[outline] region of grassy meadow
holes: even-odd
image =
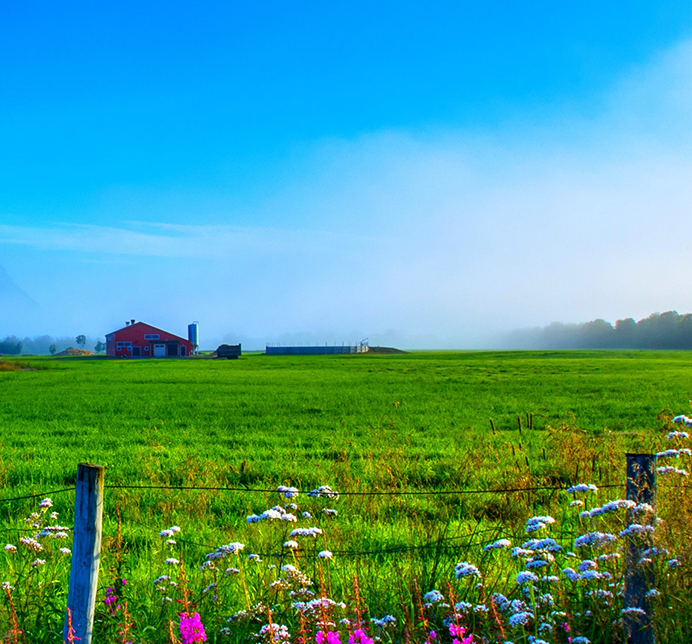
[[[483,559],[495,566],[485,581],[488,591],[505,589],[507,579],[521,570],[521,560],[497,566],[481,546],[505,536],[520,544],[528,516],[552,513],[558,521],[551,536],[569,539],[584,528],[565,493],[551,490],[495,495],[441,494],[448,491],[568,485],[583,481],[603,486],[597,502],[624,497],[624,452],[666,450],[671,417],[688,412],[692,390],[692,356],[684,352],[575,351],[571,352],[478,352],[335,356],[246,356],[239,360],[139,360],[24,358],[28,370],[0,372],[0,497],[7,498],[73,486],[78,462],[106,465],[106,485],[200,486],[275,489],[279,484],[309,490],[324,484],[343,492],[430,491],[430,495],[345,495],[337,499],[283,499],[278,493],[107,488],[104,527],[103,593],[123,577],[137,643],[171,641],[160,625],[176,613],[175,596],[169,607],[152,581],[172,567],[164,561],[172,557],[185,561],[194,605],[205,621],[209,641],[243,641],[254,628],[247,615],[238,618],[229,635],[223,635],[230,614],[267,600],[267,586],[286,562],[298,563],[329,595],[350,596],[356,572],[362,597],[373,616],[416,613],[416,597],[453,581],[455,563]],[[30,642],[59,642],[69,567],[56,553],[43,572],[0,559],[0,582],[13,574],[23,580],[23,628]],[[658,512],[667,519],[664,537],[684,563],[689,551],[689,501],[686,490],[662,481]],[[666,600],[665,641],[686,641],[691,627],[684,608],[689,587],[678,581]],[[199,570],[206,554],[231,541],[246,544],[239,571],[227,579],[219,572]],[[40,498],[0,503],[0,530],[15,544]],[[295,501],[298,523],[271,521],[248,524],[245,517]],[[96,618],[100,641],[116,642],[124,619],[102,608]],[[281,547],[295,526],[319,526],[324,533],[295,551]],[[43,573],[54,604],[53,612],[37,608],[29,587]],[[51,495],[60,523],[70,526],[73,493]],[[183,529],[169,546],[158,532],[175,524]],[[473,595],[472,586],[455,586],[458,599]],[[11,620],[6,601],[0,629],[8,630]],[[483,616],[471,614],[467,626],[480,629]],[[317,551],[332,550],[334,559],[322,562]],[[263,564],[245,561],[250,553],[260,553]],[[217,602],[203,589],[216,582]],[[407,639],[400,627],[390,638]],[[337,509],[337,517],[323,513],[324,508]],[[273,590],[273,606],[282,605]]]

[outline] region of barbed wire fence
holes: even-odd
[[[99,570],[105,490],[191,492],[211,492],[242,494],[283,494],[287,499],[302,494],[315,498],[449,496],[469,497],[484,495],[493,496],[537,493],[542,492],[570,492],[574,485],[544,485],[482,489],[416,490],[350,490],[320,494],[319,490],[301,490],[296,488],[276,487],[115,484],[105,485],[105,468],[96,465],[79,464],[76,485],[29,494],[0,498],[0,505],[68,493],[75,493],[74,534],[70,583],[68,594],[68,611],[75,634],[87,644],[91,643]],[[440,538],[417,545],[396,545],[364,550],[342,550],[331,553],[341,557],[375,557],[392,554],[436,552],[459,552],[474,546],[482,546],[488,539],[477,540],[482,535],[494,534],[493,539],[521,536],[516,534],[504,534],[498,526],[482,530],[474,530],[471,534]],[[640,633],[651,632],[652,610],[645,597],[651,583],[636,564],[641,557],[641,545],[628,537],[625,585],[625,596],[631,607],[638,607],[646,612],[647,617],[634,625],[626,625],[635,642],[648,642],[647,638],[637,639]],[[652,454],[637,455],[627,454],[627,481],[598,485],[599,489],[625,488],[627,498],[640,503],[655,503],[656,472],[655,465],[656,456]],[[219,546],[179,537],[181,543],[214,551]],[[135,524],[152,533],[159,533],[159,529],[133,518],[127,518],[128,523]],[[283,551],[255,553],[265,558],[284,558],[287,554]],[[31,528],[13,528],[2,532],[32,531]],[[319,556],[316,548],[306,553],[312,557]],[[577,533],[563,532],[562,536],[574,537]]]

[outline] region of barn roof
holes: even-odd
[[[127,325],[110,333],[116,334],[122,331],[129,330],[140,325],[156,331],[189,343],[189,340],[183,337],[173,333],[169,332],[145,322],[141,321],[136,321],[135,323]]]

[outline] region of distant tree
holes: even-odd
[[[580,324],[576,334],[579,347],[594,348],[607,348],[611,347],[614,339],[615,332],[611,324],[602,319],[597,319],[586,323]]]
[[[76,343],[83,349],[86,343],[87,339],[85,335],[78,335],[76,338]]]
[[[627,348],[625,349],[637,348],[639,345],[637,324],[633,318],[624,318],[616,321],[615,326],[615,346],[618,348]]]
[[[57,347],[55,343],[52,343],[49,347],[49,351],[51,355],[54,355],[56,353],[57,349]]]
[[[95,347],[95,352],[97,353],[101,353],[105,351],[106,347],[104,343],[99,340],[96,344]]]
[[[0,354],[17,355],[21,353],[22,349],[22,342],[18,340],[15,336],[8,336],[2,341],[0,341]]]

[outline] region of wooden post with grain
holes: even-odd
[[[623,616],[627,644],[654,644],[653,611],[650,597],[647,593],[654,588],[653,571],[650,564],[642,561],[644,550],[652,546],[652,532],[642,534],[627,535],[624,595],[624,607],[636,610]],[[656,456],[652,454],[627,454],[627,469],[626,498],[638,504],[647,504],[655,508],[656,478]],[[627,511],[627,523],[655,527],[655,514],[650,512],[636,512],[632,509]]]
[[[82,463],[78,467],[76,487],[74,530],[71,570],[67,606],[67,611],[62,640],[69,642],[69,621],[72,627],[74,640],[80,644],[92,644],[94,614],[100,559],[104,489],[104,466]]]

